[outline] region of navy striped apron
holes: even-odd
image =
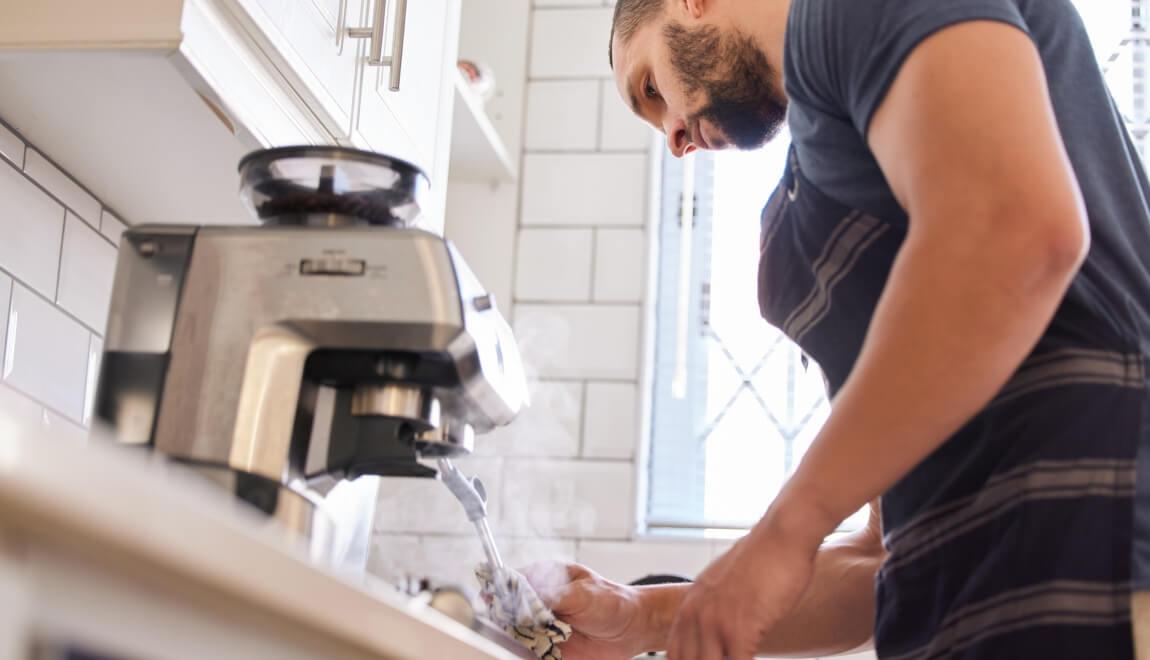
[[[1150,447],[1150,370],[1133,327],[1098,319],[1068,298],[1033,352],[988,406],[882,497],[884,543],[890,555],[876,579],[877,613],[875,635],[877,654],[884,660],[951,658],[1121,659],[1133,657],[1130,612],[1132,578],[1141,585],[1150,535],[1138,532],[1142,556],[1136,560],[1134,507],[1139,443]],[[817,190],[803,174],[793,147],[784,178],[764,209],[759,274],[759,299],[762,315],[792,338],[823,370],[832,397],[846,379],[858,355],[872,315],[907,228],[846,207]]]

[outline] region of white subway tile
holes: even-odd
[[[639,441],[638,406],[638,387],[633,383],[604,383],[592,382],[587,385],[586,410],[584,418],[583,456],[598,458],[632,459]]]
[[[602,229],[597,232],[596,241],[594,285],[593,296],[596,302],[640,302],[649,286],[647,264],[648,247],[645,232],[640,229]]]
[[[476,450],[477,454],[509,457],[575,457],[579,451],[580,421],[583,402],[581,383],[533,381],[529,385],[531,404],[509,425],[495,430],[476,439]]]
[[[506,564],[517,569],[544,562],[556,562],[573,563],[576,558],[576,541],[553,538],[548,539],[538,538],[526,539],[501,535],[497,540],[501,545],[501,550]]]
[[[35,437],[42,432],[44,425],[44,416],[43,407],[37,402],[21,392],[0,383],[0,437],[25,436]]]
[[[6,346],[7,331],[7,327],[13,282],[9,276],[0,271],[0,348]],[[2,369],[4,360],[3,355],[4,351],[0,350],[0,369]]]
[[[635,504],[634,468],[631,462],[535,460],[527,459],[507,459],[504,469],[501,530],[512,535],[541,537],[626,539],[632,534]]]
[[[13,289],[3,372],[5,382],[77,422],[82,422],[83,416],[90,334],[88,330],[56,308],[22,286],[17,286]]]
[[[90,428],[93,414],[99,379],[100,370],[102,362],[104,342],[99,336],[92,334],[90,341],[86,378],[86,387],[84,412],[82,421],[84,426]]]
[[[425,533],[469,533],[474,530],[461,505],[441,482],[428,478],[405,478],[387,477],[380,480],[379,498],[377,502],[374,530],[382,534]],[[456,460],[455,464],[468,476],[479,476],[488,492],[488,514],[493,523],[498,522],[502,469],[502,459],[486,457],[471,457]]]
[[[57,303],[101,335],[105,332],[116,263],[116,250],[97,232],[69,212],[65,228]]]
[[[0,155],[12,162],[18,168],[23,168],[25,153],[25,144],[19,137],[2,124],[0,124]]]
[[[524,229],[520,231],[517,258],[515,300],[522,301],[588,302],[591,296],[593,231],[589,229]]]
[[[17,171],[0,162],[0,224],[3,228],[3,238],[0,242],[0,266],[39,292],[51,298],[55,295],[65,212],[63,207]]]
[[[620,97],[613,80],[601,81],[603,88],[602,92],[599,148],[605,151],[647,151],[657,134],[651,126],[634,114],[625,100]]]
[[[458,537],[436,536],[422,536],[419,554],[410,564],[409,574],[417,576],[429,577],[442,584],[456,585],[477,590],[478,585],[474,572],[475,567],[484,560],[485,556],[478,536],[473,533]]]
[[[640,334],[639,306],[623,305],[537,305],[522,304],[516,306],[514,328],[528,371],[541,378],[562,379],[610,379],[635,380],[638,374]]]
[[[612,14],[612,10],[604,8],[541,9],[534,12],[532,34],[530,70],[531,78],[576,78],[597,77],[606,78],[611,76],[607,50]]]
[[[629,583],[649,575],[668,574],[694,579],[712,560],[709,542],[699,540],[663,541],[650,541],[643,540],[630,542],[581,541],[577,551],[578,562],[607,578],[616,582]]]
[[[528,92],[525,144],[528,150],[595,150],[597,142],[600,85],[597,81],[589,80],[574,81],[542,81],[529,83]]]
[[[522,221],[523,225],[566,225],[643,226],[648,193],[647,176],[647,156],[643,154],[527,154],[524,159]]]
[[[730,539],[711,540],[713,558],[717,558],[722,556],[728,552],[734,545],[737,541],[737,537]]]
[[[492,187],[489,183],[452,182],[448,185],[445,236],[457,247],[467,263],[487,290],[495,296],[498,305],[505,315],[510,313],[513,299],[515,260],[509,257],[514,251],[518,233],[518,186],[509,184]]]
[[[414,573],[421,555],[421,546],[420,537],[413,535],[379,534],[373,536],[370,549],[367,569],[369,573],[390,584],[395,585],[405,577]]]
[[[31,177],[85,221],[94,227],[100,225],[101,203],[61,170],[56,167],[35,149],[28,148],[24,170]]]
[[[43,428],[49,433],[50,437],[75,444],[85,444],[89,437],[87,429],[64,417],[46,408],[43,413]]]
[[[100,228],[101,233],[110,240],[118,247],[123,233],[127,228],[126,224],[116,216],[104,208],[101,215]]]

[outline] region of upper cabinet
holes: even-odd
[[[359,17],[364,0],[237,0],[262,38],[263,47],[284,64],[281,68],[296,90],[304,92],[305,98],[334,139],[349,139],[351,132],[352,117],[357,97],[355,92],[360,51],[356,42],[340,38],[341,33],[346,34],[348,14]]]
[[[424,168],[433,182],[425,227],[441,231],[449,151],[460,0],[105,0],[41,0],[0,5],[0,115],[133,222],[250,222],[237,197],[236,161],[250,149],[291,144],[344,144],[398,156]]]
[[[452,93],[458,40],[460,0],[368,0],[361,32],[372,35],[365,38],[366,55],[360,58],[362,68],[358,111],[355,120],[355,141],[363,147],[397,156],[416,164],[428,174],[432,182],[432,204],[436,216],[441,218],[446,192],[451,122],[454,100]]]

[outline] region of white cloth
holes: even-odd
[[[486,604],[491,621],[534,652],[538,658],[545,660],[562,660],[560,645],[571,637],[572,630],[569,625],[557,619],[552,611],[547,608],[523,575],[512,569],[495,570],[486,562],[477,566],[476,573],[481,589],[481,596]]]

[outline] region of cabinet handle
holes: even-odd
[[[342,56],[347,29],[347,22],[348,0],[340,0],[337,13],[337,20],[335,28],[336,40],[337,53]]]
[[[340,0],[340,15],[337,27],[337,47],[342,48],[344,36],[356,39],[368,38],[371,40],[367,64],[374,66],[389,67],[389,90],[396,91],[400,89],[407,10],[407,0],[395,0],[396,8],[395,25],[391,53],[387,56],[383,56],[384,30],[386,19],[387,0],[374,0],[373,21],[370,28],[355,28],[345,29],[347,8],[347,0]]]
[[[393,36],[392,53],[386,64],[390,64],[389,79],[389,90],[399,92],[402,72],[403,53],[407,15],[407,0],[396,0],[396,22]]]

